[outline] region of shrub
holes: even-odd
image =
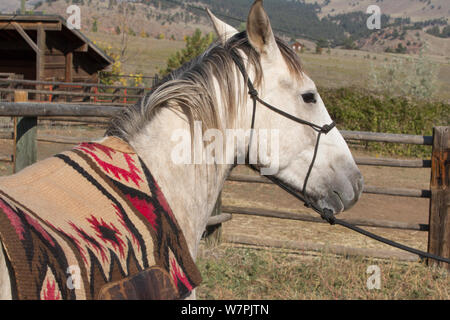
[[[443,125],[448,125],[450,121],[450,104],[446,103],[427,100],[411,99],[404,97],[391,97],[387,95],[381,95],[361,89],[351,88],[342,88],[340,89],[321,89],[320,92],[323,100],[330,114],[338,125],[340,129],[356,131],[365,131],[420,135],[431,135],[433,127]],[[425,157],[430,155],[430,147],[420,146],[371,143],[366,145],[370,150],[390,154]]]
[[[403,58],[395,57],[390,62],[383,64],[381,69],[376,68],[373,64],[371,65],[369,85],[371,89],[378,92],[385,93],[391,96],[406,96],[415,97],[421,99],[427,99],[431,98],[436,90],[437,68],[435,64],[423,54],[424,48],[421,52],[418,58],[414,59],[410,57]]]
[[[160,70],[159,74],[163,77],[182,66],[183,64],[188,62],[195,58],[205,51],[214,40],[212,32],[204,36],[203,37],[201,30],[197,29],[192,36],[185,37],[186,47],[169,57],[166,68]]]

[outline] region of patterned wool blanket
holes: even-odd
[[[183,234],[161,190],[146,166],[128,144],[115,137],[110,137],[99,143],[84,143],[69,151],[40,162],[12,176],[0,178],[0,237],[11,266],[13,297],[19,299],[97,299],[101,288],[114,282],[139,273],[144,270],[155,267],[170,277],[178,298],[184,297],[201,282],[201,276],[190,254]]]

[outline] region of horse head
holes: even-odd
[[[279,132],[277,157],[255,157],[257,166],[261,171],[268,167],[276,167],[277,171],[273,173],[273,177],[300,193],[315,207],[332,210],[335,214],[351,208],[360,197],[363,187],[363,178],[342,135],[334,125],[315,84],[302,68],[297,54],[281,40],[275,37],[269,18],[263,7],[263,1],[257,0],[253,4],[248,17],[246,32],[241,33],[216,17],[208,11],[217,33],[224,46],[230,50],[236,50],[237,37],[244,38],[251,47],[251,50],[237,50],[246,68],[243,74],[249,78],[249,86],[253,85],[251,79],[255,80],[255,89],[259,99],[255,111],[254,99],[248,99],[245,108],[246,122],[245,126],[249,127],[249,121],[254,121],[251,125],[256,132],[262,129],[275,129]],[[260,70],[247,63],[252,59],[251,54],[259,59]],[[250,141],[249,150],[258,148],[257,141]],[[275,109],[264,107],[263,103]],[[321,135],[320,144],[317,135]],[[255,119],[251,120],[252,113]]]

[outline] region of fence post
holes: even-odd
[[[37,117],[16,117],[14,120],[14,173],[18,172],[24,168],[36,162],[37,158],[37,144],[36,140],[37,126]],[[25,91],[15,91],[14,96],[14,102],[28,102],[28,93]]]
[[[215,246],[221,243],[222,235],[222,224],[217,224],[219,225],[215,225],[207,227],[205,233],[204,239],[207,246]],[[222,197],[221,193],[220,193],[215,206],[214,208],[211,216],[216,216],[221,214],[222,212]]]
[[[450,201],[449,176],[450,162],[450,127],[435,127],[433,130],[433,140],[432,163],[430,188],[431,188],[430,212],[429,221],[430,227],[428,243],[428,252],[450,259],[450,217],[449,213]],[[430,259],[428,262],[429,265],[438,264]],[[446,265],[450,271],[450,265],[441,263],[441,266]]]
[[[153,87],[154,87],[158,84],[159,80],[159,75],[157,74],[155,74],[153,81]]]

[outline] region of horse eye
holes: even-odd
[[[315,103],[317,102],[316,99],[315,93],[304,93],[306,94],[302,94],[302,97],[305,103]]]

